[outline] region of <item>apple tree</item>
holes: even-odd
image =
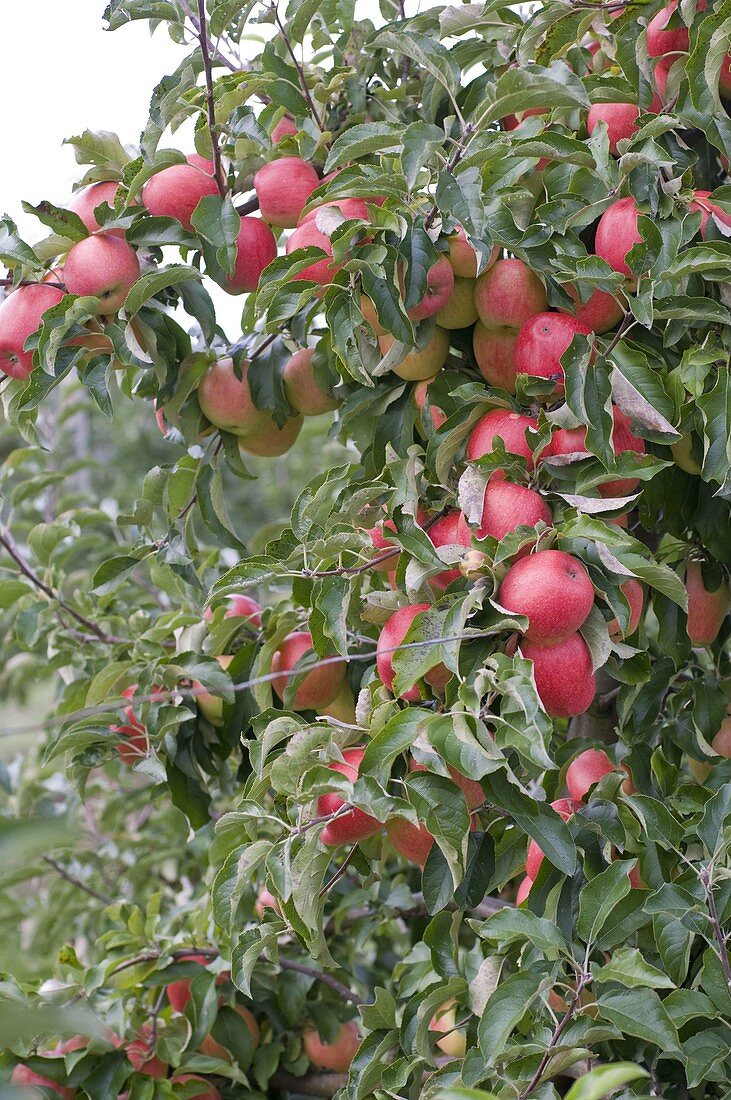
[[[3,427],[0,532],[3,696],[14,705],[3,761],[0,1096],[143,1100],[335,1097],[351,1100],[590,1100],[601,1097],[724,1098],[731,1087],[731,893],[730,442],[731,10],[729,3],[546,1],[527,14],[501,0],[411,10],[400,0],[358,5],[352,0],[110,0],[103,19],[115,34],[137,19],[180,44],[180,66],[159,81],[136,149],[106,131],[69,136],[80,180],[65,205],[37,204],[38,239],[24,241],[10,215],[0,223],[6,294],[0,308]],[[241,324],[226,332],[215,310],[225,294],[241,297]],[[42,718],[19,712],[40,686],[52,697]]]

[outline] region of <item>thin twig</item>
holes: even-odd
[[[718,952],[728,991],[731,995],[731,963],[729,957],[726,937],[720,922],[713,891],[714,887],[708,867],[701,867],[698,875],[706,893],[711,923],[718,948]]]
[[[88,895],[106,905],[110,905],[115,903],[115,899],[96,890],[71,874],[60,864],[55,860],[47,856],[43,856],[43,861],[49,865],[61,878],[80,889]]]
[[[321,133],[326,133],[326,126],[318,111],[308,86],[304,70],[295,53],[288,35],[279,15],[277,2],[272,5],[272,10],[278,30],[298,74],[303,95],[307,102],[313,118]]]
[[[305,1096],[318,1097],[328,1100],[348,1085],[348,1074],[324,1073],[311,1074],[301,1077],[297,1077],[283,1070],[278,1070],[271,1078],[270,1085],[276,1089]]]
[[[253,196],[243,203],[237,206],[236,209],[240,216],[245,216],[250,214],[259,209],[259,200],[257,196]]]
[[[347,986],[331,975],[312,967],[284,958],[279,958],[278,963],[281,969],[299,973],[311,977],[320,983],[327,985],[339,994],[341,998],[347,1002],[357,1005],[365,1002]]]
[[[357,841],[351,848],[347,855],[340,866],[319,892],[320,897],[326,896],[334,886],[346,872],[348,867],[352,861],[358,849]]]
[[[565,1014],[556,1027],[547,1048],[535,1073],[529,1084],[520,1094],[518,1100],[525,1100],[537,1087],[550,1060],[553,1051],[558,1044],[564,1032],[573,1018],[579,1005],[583,990],[591,979],[591,974],[582,972],[578,975],[576,986]]]
[[[222,167],[218,133],[215,115],[215,102],[211,58],[209,53],[206,20],[205,0],[198,0],[198,18],[199,22],[198,35],[205,76],[208,126],[212,148],[214,168],[214,175],[221,199],[226,197],[227,189]]]
[[[460,137],[445,168],[446,173],[451,174],[464,155],[473,135],[476,131],[473,123],[466,123],[462,130]],[[424,224],[425,231],[429,229],[433,223],[438,212],[438,205],[434,202],[426,217]]]

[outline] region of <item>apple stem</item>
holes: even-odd
[[[209,51],[206,19],[205,0],[198,0],[198,36],[205,74],[208,126],[212,147],[215,179],[221,198],[225,199],[227,192],[226,184],[222,168],[220,148],[215,116],[215,105],[211,59]]]

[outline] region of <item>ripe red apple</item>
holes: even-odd
[[[290,357],[285,365],[282,376],[285,394],[291,407],[305,416],[316,416],[336,409],[340,404],[339,400],[323,389],[316,378],[313,366],[314,349],[306,348],[297,351]]]
[[[573,316],[560,313],[546,312],[535,315],[520,329],[514,348],[514,357],[516,374],[522,373],[555,381],[555,394],[563,393],[564,379],[564,370],[560,361],[562,356],[567,350],[575,335],[590,336],[590,330]]]
[[[526,874],[521,881],[517,890],[515,902],[516,906],[520,906],[528,897],[534,881]]]
[[[566,783],[569,791],[570,799],[577,803],[582,803],[589,791],[603,776],[617,770],[627,771],[626,766],[614,764],[603,750],[593,749],[587,749],[580,753],[569,765],[566,772]],[[630,775],[623,781],[622,786],[623,793],[632,794],[634,789]]]
[[[451,510],[440,517],[430,526],[427,533],[430,540],[436,548],[449,545],[458,545],[469,546],[471,542],[471,537],[466,537],[464,520],[461,512],[457,510]],[[443,590],[451,583],[461,577],[459,568],[452,568],[444,571],[430,578],[431,585],[438,590]]]
[[[518,331],[511,327],[498,327],[488,328],[478,320],[473,328],[473,350],[479,371],[488,384],[502,389],[511,394],[516,392],[516,373],[514,350]]]
[[[90,233],[94,233],[102,229],[94,215],[95,209],[105,203],[113,208],[119,185],[117,181],[105,181],[91,184],[76,193],[68,205],[68,209],[78,215]],[[106,230],[110,235],[124,237],[124,230],[120,228]]]
[[[140,275],[140,264],[135,250],[124,240],[109,234],[99,233],[79,241],[70,250],[64,263],[64,280],[69,293],[84,296],[89,295],[101,299],[96,312],[105,315],[116,313],[122,308],[129,291]]]
[[[24,350],[25,343],[29,336],[39,329],[44,312],[57,305],[65,295],[59,288],[39,283],[20,287],[6,296],[0,305],[0,369],[4,374],[17,379],[27,379],[31,373],[33,352]]]
[[[693,560],[687,562],[685,582],[688,596],[688,612],[687,631],[693,646],[707,646],[715,641],[731,605],[731,598],[726,580],[722,580],[718,588],[712,590],[706,589],[700,562]]]
[[[245,435],[240,435],[238,442],[239,451],[244,459],[248,454],[263,457],[277,457],[289,451],[296,441],[302,428],[303,417],[299,414],[289,418],[281,428],[273,418],[268,416],[263,426],[252,432]]]
[[[242,217],[236,243],[236,256],[234,272],[226,281],[223,288],[229,293],[235,295],[252,292],[257,289],[262,272],[277,256],[277,244],[269,225],[261,219],[254,217]]]
[[[534,662],[534,676],[539,697],[547,714],[554,718],[568,718],[585,712],[593,701],[596,689],[590,651],[580,634],[574,633],[552,645],[543,644],[524,639],[520,644],[522,656]]]
[[[408,311],[409,318],[414,322],[418,322],[436,314],[447,304],[454,290],[454,272],[447,256],[443,254],[430,268],[427,274],[427,284],[425,293],[418,303]]]
[[[544,644],[555,644],[581,628],[594,605],[594,589],[587,570],[578,559],[563,551],[548,549],[531,554],[515,562],[508,571],[499,589],[498,602],[508,610],[528,617],[529,625],[524,636],[531,641]]]
[[[592,136],[596,127],[601,120],[606,123],[609,141],[609,149],[613,155],[618,156],[619,152],[617,146],[619,141],[633,136],[639,129],[637,122],[640,112],[639,106],[631,103],[614,103],[601,102],[592,105],[589,110],[587,120],[588,133]]]
[[[127,1056],[136,1072],[154,1078],[164,1078],[167,1074],[167,1066],[155,1053],[155,1047],[151,1024],[147,1023],[142,1026],[136,1039],[127,1044],[126,1049]]]
[[[171,1080],[171,1085],[182,1084],[198,1083],[200,1087],[200,1091],[196,1092],[193,1100],[221,1100],[221,1095],[218,1089],[203,1077],[193,1074],[182,1074],[174,1076]]]
[[[258,602],[251,597],[243,593],[236,593],[227,598],[228,608],[224,615],[224,619],[233,618],[245,618],[248,624],[256,628],[261,627],[261,617],[262,609]],[[209,607],[204,612],[204,618],[208,620],[213,618],[213,610]]]
[[[272,225],[287,228],[294,228],[310,195],[318,186],[320,182],[317,172],[312,165],[296,156],[288,156],[271,161],[256,172],[253,179],[254,188],[258,197],[261,216]]]
[[[333,209],[339,211],[345,220],[368,220],[368,210],[365,200],[358,198],[346,198],[320,202],[310,210],[302,215],[299,221],[298,226],[316,222],[318,213],[325,209]]]
[[[296,692],[293,705],[296,710],[315,710],[325,706],[333,700],[340,690],[345,679],[346,669],[344,661],[339,661],[314,668],[304,676]],[[284,639],[272,658],[271,671],[279,674],[272,680],[272,687],[277,696],[282,700],[293,669],[301,659],[306,658],[307,663],[317,666],[319,661],[313,647],[312,637],[309,631],[294,631]]]
[[[275,125],[271,131],[270,137],[273,144],[278,144],[286,135],[294,135],[298,133],[298,128],[295,122],[289,116],[284,115]]]
[[[132,705],[124,708],[126,723],[121,725],[110,725],[110,731],[118,734],[124,739],[115,746],[115,750],[124,764],[131,767],[149,755],[149,745],[146,728],[136,717]],[[137,685],[132,685],[121,693],[124,698],[132,699],[135,693]]]
[[[324,257],[316,260],[302,271],[291,276],[291,280],[303,280],[312,281],[325,286],[330,284],[342,265],[335,263],[332,258],[332,248],[329,236],[319,230],[314,219],[296,228],[286,241],[285,250],[287,255],[298,249],[312,246],[320,248],[328,254]]]
[[[678,0],[672,0],[667,6],[656,13],[647,26],[646,39],[647,52],[650,57],[663,57],[668,54],[686,53],[689,48],[689,30],[680,20],[677,15],[673,21],[675,26],[667,27],[678,6]]]
[[[240,436],[251,435],[267,427],[271,418],[267,411],[259,409],[254,405],[248,381],[249,363],[243,362],[240,367],[241,378],[237,377],[232,358],[224,358],[212,364],[200,381],[197,392],[200,407],[207,419],[217,428]]]
[[[253,1049],[258,1048],[260,1041],[260,1030],[257,1020],[249,1009],[237,1002],[228,1006],[241,1017],[250,1032]],[[199,1049],[200,1053],[207,1056],[230,1062],[232,1061],[232,1056],[229,1050],[216,1040],[212,1035],[208,1033],[201,1043]]]
[[[183,1013],[191,998],[190,989],[190,979],[180,979],[166,985],[166,992],[169,1003],[174,1012]],[[207,958],[202,955],[192,953],[181,957],[178,961],[196,963],[202,967],[207,967]]]
[[[634,198],[627,197],[615,201],[604,211],[598,222],[595,239],[595,253],[606,261],[612,269],[624,275],[633,285],[636,281],[626,262],[627,255],[633,246],[642,241],[637,222],[640,211]]]
[[[544,858],[544,854],[536,840],[531,839],[528,846],[526,861],[526,875],[532,887]],[[564,821],[568,821],[571,816],[584,806],[581,802],[567,798],[562,798],[550,803],[551,807]]]
[[[619,587],[630,605],[630,618],[627,630],[622,634],[619,623],[616,617],[612,619],[608,625],[609,634],[613,638],[631,636],[638,628],[644,606],[644,588],[641,582],[635,578],[630,578]]]
[[[535,418],[516,413],[509,409],[497,408],[491,410],[477,421],[468,439],[466,451],[467,461],[474,461],[492,452],[495,448],[495,440],[501,440],[506,452],[524,457],[527,461],[528,469],[534,469],[534,464],[532,450],[526,438],[526,431],[530,429],[537,430],[537,422]]]
[[[376,662],[378,675],[384,685],[389,691],[393,691],[393,686],[395,675],[393,660],[396,650],[401,644],[417,615],[431,608],[427,602],[403,607],[392,614],[382,627],[378,640]],[[452,674],[440,663],[427,673],[424,678],[436,692],[441,692]],[[410,702],[419,701],[423,695],[417,683],[400,697]]]
[[[428,378],[417,382],[413,389],[413,398],[416,406],[423,418],[426,413],[426,402],[428,387],[434,378]],[[435,431],[439,430],[446,421],[447,417],[443,410],[437,406],[430,404],[428,414],[430,417],[432,425]]]
[[[278,900],[266,887],[262,887],[257,896],[254,908],[258,916],[263,917],[265,908],[271,908],[275,913],[280,914],[281,910],[280,905]]]
[[[450,777],[463,793],[469,810],[473,810],[485,803],[485,796],[480,783],[464,775],[451,766],[447,766]],[[426,766],[418,763],[411,757],[408,765],[409,771],[424,772],[430,771]]]
[[[218,195],[218,188],[214,176],[214,164],[194,153],[186,157],[188,163],[170,166],[151,177],[143,186],[141,196],[143,204],[151,215],[169,217],[177,220],[189,231],[193,232],[192,216],[200,200],[206,195]]]
[[[429,1024],[429,1030],[443,1035],[436,1043],[437,1047],[450,1057],[455,1058],[465,1057],[466,1049],[466,1036],[464,1030],[455,1030],[456,1020],[456,1000],[452,998],[440,1007],[433,1015]]]
[[[701,216],[701,224],[700,229],[701,237],[705,240],[708,221],[712,214],[724,226],[731,227],[731,216],[727,215],[718,205],[708,201],[711,192],[703,190],[694,190],[694,198],[689,205],[689,209],[694,212],[700,212]]]
[[[480,525],[476,533],[480,539],[490,535],[499,541],[520,526],[534,527],[541,521],[551,527],[553,516],[550,507],[537,491],[502,479],[492,479],[486,488]]]
[[[32,1071],[22,1063],[18,1063],[13,1069],[10,1078],[11,1083],[20,1086],[37,1086],[63,1098],[63,1100],[72,1100],[76,1095],[76,1089],[63,1086],[51,1079],[42,1076]]]
[[[453,234],[447,238],[449,246],[448,258],[455,276],[461,278],[476,278],[478,265],[476,251],[470,243],[462,226],[457,226]],[[499,246],[494,246],[488,262],[488,268],[493,266],[500,254]]]
[[[398,552],[382,561],[375,560],[383,555],[394,546],[394,542],[383,534],[384,528],[395,531],[395,526],[392,520],[383,520],[374,527],[368,530],[375,551],[373,568],[377,571],[389,573],[394,567]]]
[[[480,321],[489,328],[506,326],[519,329],[534,315],[547,311],[547,301],[545,289],[539,277],[520,259],[509,258],[498,261],[489,269],[478,277],[475,287],[475,303]]]
[[[603,334],[614,328],[625,314],[621,305],[613,295],[606,291],[599,289],[595,289],[583,305],[579,305],[579,299],[577,289],[569,284],[564,287],[574,300],[576,306],[572,313],[575,319],[591,331],[597,334]]]
[[[334,1073],[347,1073],[360,1045],[360,1038],[356,1022],[351,1020],[342,1024],[335,1039],[329,1043],[322,1040],[316,1030],[308,1030],[304,1032],[302,1037],[304,1052],[313,1066],[319,1069],[329,1070]]]
[[[612,444],[616,455],[629,450],[642,455],[645,451],[645,442],[631,431],[631,420],[618,406],[612,405],[613,424],[612,435]],[[582,426],[574,429],[557,429],[553,434],[551,441],[544,452],[544,456],[557,456],[573,454],[584,456],[590,454],[586,449],[586,428]],[[597,487],[600,495],[606,498],[632,495],[640,482],[635,478],[621,478],[603,483]]]
[[[474,302],[474,289],[475,279],[455,278],[453,290],[448,300],[436,314],[437,323],[446,329],[453,330],[471,327],[477,320],[477,312]]]
[[[345,844],[351,844],[379,832],[382,826],[378,820],[359,809],[353,808],[326,824],[320,835],[321,842],[327,846],[339,846]],[[349,748],[343,752],[344,762],[334,761],[328,764],[329,768],[347,777],[352,783],[356,781],[365,750],[361,747]],[[317,805],[318,818],[336,813],[345,803],[339,794],[332,792],[319,797]]]
[[[387,834],[394,848],[409,861],[423,868],[434,842],[434,837],[421,822],[418,828],[403,818],[394,818],[387,823]]]
[[[393,373],[404,380],[413,381],[422,381],[426,379],[432,379],[445,364],[449,353],[450,337],[449,332],[437,325],[432,335],[423,348],[416,347],[408,352],[402,360],[393,369]],[[385,355],[394,344],[395,338],[390,333],[378,337],[378,342],[381,353]]]

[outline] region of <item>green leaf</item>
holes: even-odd
[[[608,1095],[623,1085],[639,1079],[649,1077],[649,1073],[637,1064],[628,1062],[596,1067],[580,1077],[571,1087],[565,1095],[564,1100],[601,1100]]]
[[[579,902],[579,915],[577,923],[577,932],[581,939],[588,943],[594,942],[615,906],[631,889],[628,876],[637,861],[617,861],[590,880],[581,892]]]
[[[461,76],[459,67],[450,52],[438,42],[414,31],[411,27],[398,31],[384,30],[376,34],[371,43],[374,47],[392,51],[397,55],[408,57],[417,64],[419,68],[430,74],[453,98],[457,95]]]
[[[200,272],[194,268],[186,265],[172,265],[165,268],[142,275],[136,282],[129,292],[125,301],[124,308],[130,318],[139,311],[143,305],[163,290],[175,287],[190,280],[200,280]]]
[[[674,988],[675,983],[669,976],[647,962],[637,948],[625,947],[615,951],[608,963],[593,970],[594,979],[598,982],[614,981],[626,987]]]
[[[523,971],[511,975],[501,983],[489,999],[478,1025],[478,1040],[481,1052],[489,1063],[494,1063],[505,1048],[512,1031],[528,1011],[546,981],[542,975],[528,971]]]
[[[357,160],[374,152],[400,149],[403,135],[403,127],[394,124],[382,122],[358,123],[347,129],[334,141],[325,165],[325,172],[328,173],[349,162]]]
[[[679,1048],[677,1031],[662,1003],[657,993],[650,989],[637,989],[632,991],[608,992],[604,993],[597,1003],[600,1015],[619,1028],[622,1032],[655,1044],[663,1051],[670,1053],[678,1052]]]

